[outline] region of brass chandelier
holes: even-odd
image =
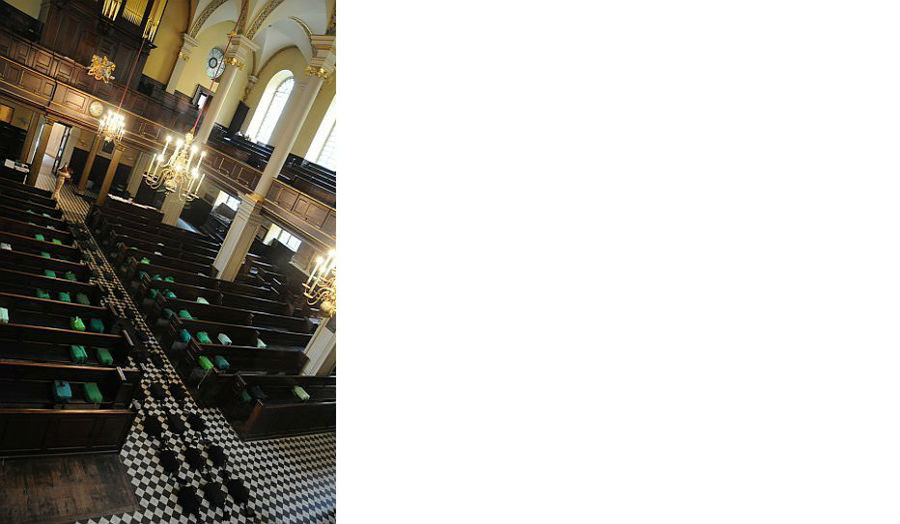
[[[188,132],[184,140],[178,139],[170,156],[166,157],[166,152],[172,139],[171,135],[167,137],[162,153],[154,156],[147,170],[143,176],[148,185],[154,190],[177,194],[178,198],[186,202],[190,202],[197,198],[199,188],[206,173],[199,175],[199,169],[206,154],[204,150],[197,158],[196,163],[192,164],[198,150],[197,146],[192,144],[193,134]]]
[[[124,116],[118,111],[112,109],[108,109],[105,115],[100,121],[98,125],[98,134],[102,137],[105,142],[112,142],[115,144],[119,144],[123,138],[125,133],[125,123]]]
[[[321,310],[330,317],[334,316],[336,312],[336,255],[335,250],[330,250],[325,260],[320,256],[316,258],[316,264],[313,270],[304,284],[304,295],[307,299],[307,304],[311,306],[318,304]]]

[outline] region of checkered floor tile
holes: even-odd
[[[138,508],[136,512],[109,516],[99,516],[82,522],[99,524],[116,523],[179,523],[202,522],[261,523],[328,523],[336,520],[335,465],[335,433],[328,433],[252,442],[241,442],[218,408],[199,408],[190,396],[179,402],[168,393],[162,401],[151,398],[149,386],[156,381],[164,385],[181,385],[180,379],[100,249],[89,252],[88,262],[97,275],[93,280],[107,292],[106,300],[118,313],[134,318],[135,341],[145,338],[148,353],[159,355],[138,365],[132,360],[131,365],[145,370],[142,384],[146,398],[120,455],[133,484]],[[248,503],[239,506],[229,494],[223,506],[214,508],[204,496],[202,487],[212,482],[224,483],[226,470],[231,477],[241,479],[250,492]],[[76,194],[66,184],[60,193],[59,204],[67,221],[76,225],[83,223],[90,204]],[[177,493],[180,484],[194,486],[201,501],[199,518],[186,514],[178,502]],[[181,465],[176,474],[167,474],[160,463],[158,452],[166,444],[178,454]],[[152,415],[164,420],[163,435],[158,439],[144,433],[144,422]],[[227,459],[225,467],[215,467],[207,453],[207,445],[218,445],[224,449]],[[194,470],[184,457],[190,446],[199,449],[207,463]],[[179,416],[187,429],[180,435],[174,434],[166,419],[166,414]],[[201,433],[191,429],[186,420],[190,413],[199,414],[207,427]],[[38,187],[52,190],[53,178],[43,174],[38,181]]]

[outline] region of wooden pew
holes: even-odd
[[[179,298],[170,299],[159,293],[147,313],[148,323],[152,326],[160,317],[163,310],[167,308],[176,313],[182,309],[188,310],[192,316],[201,320],[214,320],[231,324],[258,326],[275,330],[299,333],[313,333],[318,325],[308,318],[274,314],[221,305],[212,303],[204,304],[196,302],[196,297],[183,297],[176,292]]]
[[[124,443],[137,412],[129,406],[139,386],[140,374],[135,370],[41,363],[0,361],[0,455],[5,457],[26,455],[118,451]],[[73,391],[73,401],[59,405],[52,399],[51,386],[54,380],[68,380]],[[91,404],[83,400],[81,384],[95,382],[103,395],[103,403]]]
[[[27,296],[36,296],[36,289],[42,289],[48,291],[55,300],[60,292],[69,292],[74,302],[78,293],[84,293],[89,299],[92,305],[99,305],[104,294],[97,285],[81,282],[76,282],[61,278],[54,278],[0,267],[0,292],[4,292]]]
[[[54,213],[46,212],[47,216],[37,213],[30,209],[23,210],[19,207],[13,206],[8,203],[0,203],[0,217],[10,218],[26,222],[34,222],[39,225],[45,227],[54,228],[58,230],[64,230],[68,227],[66,223],[62,218],[61,211],[58,216],[54,216]]]
[[[180,241],[189,242],[212,249],[217,249],[219,244],[211,240],[208,236],[165,224],[144,221],[132,215],[118,211],[109,210],[95,205],[89,211],[86,221],[93,230],[101,228],[102,224],[106,222],[118,224],[122,226],[163,236],[170,239],[176,239]]]
[[[206,332],[212,341],[217,342],[217,336],[221,333],[227,335],[234,346],[243,346],[256,348],[258,340],[262,339],[267,346],[264,351],[272,350],[289,351],[302,351],[313,335],[308,333],[294,333],[255,326],[233,324],[207,320],[193,320],[183,319],[175,315],[169,321],[160,341],[161,345],[165,350],[169,350],[178,339],[178,333],[185,328],[193,338],[199,332]]]
[[[60,240],[64,246],[75,246],[73,234],[66,229],[53,229],[35,224],[29,224],[26,219],[15,219],[4,217],[0,217],[0,230],[11,233],[15,233],[20,235],[33,237],[38,234],[42,235],[49,241],[54,238]]]
[[[73,273],[79,282],[88,282],[91,275],[91,270],[89,266],[85,264],[54,258],[46,258],[39,255],[13,250],[0,249],[0,267],[14,267],[21,271],[36,274],[42,274],[46,270],[51,270],[57,273],[57,278],[63,278],[67,272]]]
[[[138,230],[127,229],[120,225],[116,224],[110,226],[106,234],[95,232],[95,236],[100,244],[106,248],[109,253],[121,242],[137,246],[136,240],[159,247],[165,247],[185,253],[189,253],[204,257],[215,259],[217,250],[202,246],[198,246],[191,242],[185,242]]]
[[[17,200],[28,204],[53,209],[59,209],[56,201],[51,198],[38,195],[25,189],[21,186],[4,185],[0,187],[0,196],[7,201],[13,201]]]
[[[114,264],[121,264],[127,257],[127,252],[132,249],[140,249],[146,252],[158,252],[165,256],[172,257],[200,264],[212,265],[216,257],[192,252],[178,248],[174,248],[164,244],[139,239],[132,237],[125,236],[116,239],[117,241],[112,245],[108,256]]]
[[[81,250],[75,247],[52,243],[52,237],[45,237],[45,241],[38,240],[31,236],[24,235],[0,231],[0,242],[9,244],[12,250],[27,253],[39,255],[42,252],[48,252],[54,259],[78,262],[82,260],[83,256]]]
[[[169,268],[193,274],[201,274],[214,279],[217,271],[211,263],[207,264],[203,264],[194,262],[180,258],[172,257],[137,248],[129,247],[126,243],[125,248],[126,253],[124,258],[127,261],[132,258],[139,263],[141,259],[145,258],[149,260],[151,264],[161,267]]]
[[[334,377],[300,377],[244,374],[239,373],[230,378],[230,387],[220,387],[217,403],[242,440],[254,440],[289,436],[335,430],[336,420],[336,390]],[[261,400],[246,400],[244,393],[254,387],[261,389],[268,398]],[[310,400],[302,401],[294,397],[292,390],[293,386],[301,386],[310,396]]]
[[[23,183],[6,180],[0,180],[0,188],[8,188],[26,192],[42,197],[46,199],[52,200],[52,191],[50,191],[27,185]]]

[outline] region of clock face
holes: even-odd
[[[216,79],[220,77],[225,67],[224,58],[224,54],[222,50],[218,48],[212,48],[209,54],[206,71],[208,76],[212,79]]]
[[[89,113],[93,116],[97,118],[103,113],[104,107],[102,103],[96,100],[94,100],[89,106]]]

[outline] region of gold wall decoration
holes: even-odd
[[[324,79],[328,79],[329,74],[323,67],[316,68],[312,66],[307,66],[304,73],[308,76],[316,76]]]
[[[186,62],[189,61],[190,55],[183,52],[184,51],[179,51],[178,56],[178,58]]]
[[[97,55],[93,55],[91,61],[91,65],[87,67],[88,75],[92,76],[95,80],[101,80],[105,83],[109,83],[110,80],[114,80],[116,78],[111,74],[116,68],[116,64],[108,59],[108,57],[104,55],[102,59]]]
[[[235,57],[226,57],[224,60],[225,63],[236,67],[239,69],[243,70],[243,69],[245,65],[239,58]]]

